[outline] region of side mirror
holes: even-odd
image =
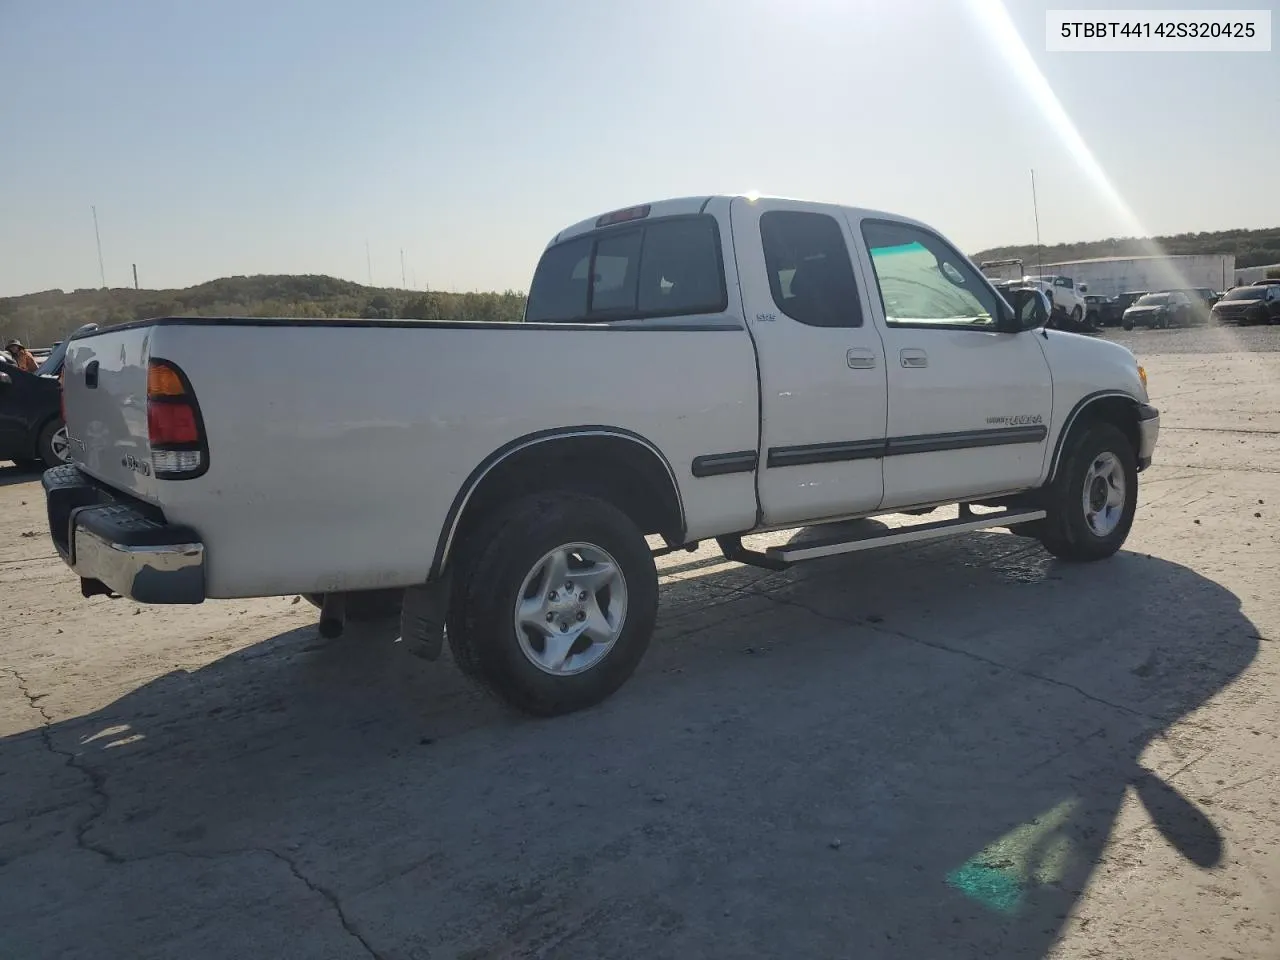
[[[1082,283],[1082,284],[1077,285],[1077,289],[1082,293],[1087,293],[1088,288],[1087,284]]]
[[[12,379],[8,373],[0,371],[0,391],[3,391],[12,385]]]
[[[1048,320],[1048,313],[1043,296],[1035,289],[1021,288],[1010,291],[1009,300],[1014,312],[1013,330],[1017,332],[1037,329],[1044,326]]]

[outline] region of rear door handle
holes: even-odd
[[[869,350],[849,349],[846,354],[847,364],[850,369],[872,369],[876,367],[877,363],[877,358],[875,353]]]
[[[902,367],[907,368],[924,368],[928,366],[928,358],[925,351],[920,349],[915,349],[905,348],[900,351],[900,358]]]

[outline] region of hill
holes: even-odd
[[[46,346],[86,323],[111,324],[161,316],[279,316],[323,319],[345,317],[503,321],[519,320],[523,314],[524,294],[513,291],[502,293],[455,293],[378,288],[325,276],[258,275],[222,278],[184,289],[157,290],[109,289],[52,290],[0,299],[0,342],[16,336],[29,345]]]
[[[974,261],[1020,258],[1027,263],[1035,262],[1038,256],[1043,263],[1050,263],[1107,257],[1144,256],[1151,252],[1146,245],[1153,241],[1171,255],[1235,254],[1237,268],[1280,263],[1280,227],[1266,229],[1189,233],[1145,239],[1129,237],[1046,245],[1037,252],[1035,244],[995,247],[973,254]]]

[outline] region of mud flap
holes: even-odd
[[[446,578],[405,589],[401,608],[400,641],[414,655],[430,661],[436,661],[441,653],[444,640],[444,628],[451,585]]]

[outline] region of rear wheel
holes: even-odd
[[[1047,517],[1043,522],[1040,539],[1047,550],[1059,558],[1075,561],[1091,561],[1109,557],[1119,550],[1131,529],[1137,502],[1137,477],[1136,454],[1128,437],[1116,425],[1096,421],[1078,433],[1070,441],[1058,474],[1048,490]]]
[[[37,440],[37,450],[41,463],[47,468],[63,465],[71,461],[70,446],[65,425],[60,419],[54,419],[44,425]]]
[[[447,624],[447,637],[460,667],[509,704],[534,715],[551,716],[586,708],[606,699],[630,677],[648,647],[656,617],[657,577],[652,555],[641,531],[624,513],[606,501],[575,493],[549,493],[523,498],[504,509],[468,540],[475,545],[460,558]]]

